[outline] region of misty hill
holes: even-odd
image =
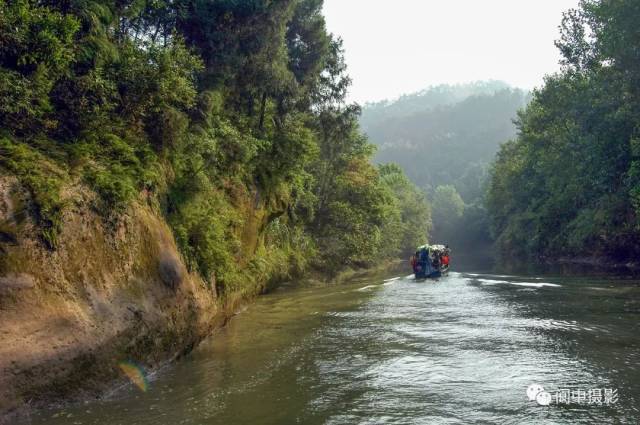
[[[490,81],[459,85],[441,85],[413,94],[401,97],[395,101],[386,101],[365,105],[360,123],[378,149],[375,161],[381,163],[397,163],[412,181],[426,192],[431,202],[433,225],[431,239],[449,242],[457,251],[473,252],[486,251],[490,243],[488,216],[483,202],[488,168],[501,144],[516,137],[516,129],[513,122],[518,110],[525,106],[530,95],[526,92],[497,81]]]
[[[361,121],[363,129],[378,148],[375,160],[380,163],[397,162],[415,183],[430,193],[439,185],[453,184],[466,202],[470,202],[480,194],[478,185],[501,143],[515,137],[515,127],[512,121],[516,116],[517,110],[525,106],[529,94],[497,80],[460,85],[441,85],[413,94],[404,96],[392,102],[386,101],[364,105]]]
[[[365,132],[369,127],[375,126],[381,120],[404,117],[440,106],[452,105],[472,96],[490,95],[502,90],[512,88],[502,81],[490,80],[454,85],[444,84],[430,87],[415,93],[403,95],[395,100],[385,100],[377,102],[365,103],[363,110],[360,123]]]

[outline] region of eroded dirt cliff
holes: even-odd
[[[59,401],[98,396],[105,389],[123,378],[117,362],[130,360],[150,369],[189,351],[214,328],[224,323],[238,301],[228,296],[224,303],[216,298],[215,287],[187,270],[166,222],[150,206],[138,201],[115,221],[105,221],[96,210],[93,195],[80,186],[67,188],[63,195],[67,203],[56,250],[49,249],[40,239],[30,207],[29,196],[13,177],[0,177],[0,361],[0,417],[26,408]]]

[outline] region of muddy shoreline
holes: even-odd
[[[61,409],[66,407],[82,405],[88,402],[116,398],[127,388],[134,384],[121,373],[111,379],[104,376],[102,380],[93,380],[93,387],[73,388],[63,394],[38,395],[34,400],[29,400],[22,405],[0,414],[0,425],[7,425],[15,423],[23,423],[28,424],[30,416],[36,411],[48,409]],[[145,367],[145,372],[149,377],[160,373],[188,354],[206,339],[212,337],[228,323],[243,307],[247,303],[236,305],[237,311],[229,314],[219,315],[215,320],[207,334],[200,335],[198,339],[193,341],[177,353],[163,353],[163,360],[159,360],[156,364],[152,364]],[[48,365],[42,367],[59,368],[61,362],[53,361]]]

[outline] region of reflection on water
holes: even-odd
[[[145,393],[131,387],[112,400],[42,414],[32,419],[35,424],[408,424],[489,423],[639,423],[640,381],[640,342],[639,337],[640,287],[632,282],[620,283],[604,280],[540,278],[454,273],[437,281],[416,282],[407,277],[371,278],[348,285],[281,290],[262,297],[184,360],[157,375]],[[588,390],[594,388],[616,388],[620,397],[617,404],[610,406],[573,405],[541,407],[527,400],[525,389],[535,381],[550,390],[565,388]]]

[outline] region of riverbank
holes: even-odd
[[[551,264],[593,268],[607,271],[625,273],[631,273],[635,275],[640,274],[640,262],[636,261],[621,261],[605,257],[562,257],[548,263]]]
[[[226,302],[210,305],[214,310],[206,317],[200,316],[201,310],[193,308],[187,310],[192,317],[199,316],[198,320],[185,322],[184,325],[193,326],[190,330],[173,326],[161,321],[151,323],[146,311],[136,310],[122,316],[119,325],[127,329],[108,339],[102,338],[80,339],[86,337],[86,333],[71,335],[71,331],[78,332],[78,326],[68,329],[59,326],[42,324],[43,328],[33,331],[38,338],[46,337],[37,342],[33,339],[24,338],[22,344],[15,340],[0,349],[3,358],[8,349],[14,352],[22,350],[23,360],[31,359],[32,365],[27,367],[24,362],[11,361],[13,378],[2,377],[7,389],[26,389],[28,399],[17,400],[7,409],[0,411],[0,425],[9,424],[16,420],[28,418],[33,412],[45,409],[72,407],[97,401],[133,384],[116,366],[116,359],[129,359],[136,352],[139,364],[147,375],[153,375],[191,352],[204,340],[210,337],[215,338],[216,333],[225,328],[231,319],[253,302],[261,294],[257,292],[251,296],[245,295]],[[371,269],[347,269],[330,278],[317,271],[301,278],[300,286],[339,285],[393,268],[400,268],[401,261],[391,261]],[[171,347],[153,346],[153,342],[173,337]],[[261,287],[260,292],[264,294],[279,287],[277,282],[272,282],[270,288]],[[93,327],[103,332],[107,329],[94,323]],[[55,340],[58,344],[47,347],[48,343]],[[7,330],[3,330],[5,336],[11,333]],[[186,333],[179,336],[181,330]]]
[[[50,250],[40,241],[33,217],[28,212],[29,199],[13,179],[5,177],[0,180],[0,233],[2,237],[0,265],[0,317],[2,341],[0,348],[0,424],[9,423],[16,418],[48,406],[73,404],[97,399],[128,382],[120,367],[123,362],[131,362],[152,373],[190,352],[205,338],[224,326],[232,316],[261,293],[269,290],[299,270],[288,270],[284,267],[268,267],[260,274],[248,274],[242,287],[234,291],[219,292],[214,281],[205,281],[198,273],[190,272],[177,248],[172,232],[163,218],[150,206],[139,202],[134,204],[115,222],[107,222],[90,207],[93,193],[77,188],[67,190],[71,206],[65,209],[56,250]],[[329,277],[320,271],[310,272],[305,278],[316,283],[340,283],[361,275],[364,271],[348,269]],[[245,244],[255,247],[260,233],[254,232],[245,239]],[[392,262],[381,262],[378,268],[389,268]]]
[[[594,255],[590,256],[569,256],[547,257],[540,258],[535,261],[519,260],[514,258],[504,259],[497,259],[490,264],[490,266],[477,269],[493,272],[523,274],[521,273],[567,276],[609,276],[617,278],[636,278],[640,276],[640,262],[629,260],[621,260],[600,255]]]

